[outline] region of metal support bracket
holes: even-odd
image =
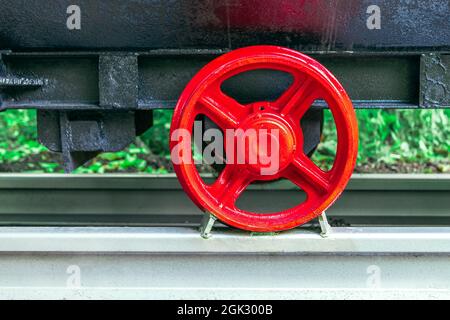
[[[211,231],[215,222],[217,219],[215,216],[208,212],[205,212],[201,223],[200,232],[202,238],[207,239],[211,237]]]
[[[217,219],[215,216],[208,212],[205,212],[203,216],[200,228],[200,234],[203,239],[209,239],[212,235],[211,231]],[[320,234],[321,237],[326,238],[333,232],[333,229],[328,222],[328,220],[325,212],[323,212],[318,218],[319,223],[321,231]]]
[[[322,213],[322,214],[318,216],[318,220],[320,225],[321,231],[320,236],[322,236],[324,238],[328,237],[332,232],[332,228],[328,222],[327,217],[325,212]]]

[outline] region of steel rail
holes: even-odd
[[[0,299],[215,299],[450,299],[450,227],[411,227],[406,224],[446,224],[450,215],[449,208],[450,175],[355,175],[345,193],[327,214],[337,219],[347,219],[355,225],[394,221],[403,227],[386,226],[378,227],[369,226],[335,227],[325,239],[313,228],[301,228],[281,233],[257,234],[216,226],[210,239],[202,239],[196,225],[200,218],[199,211],[189,201],[173,176],[119,175],[84,176],[80,175],[0,175],[0,222]],[[251,197],[243,201],[245,205],[259,205],[268,210],[277,202],[297,200],[298,191],[282,181],[269,186],[255,185],[249,192]],[[73,227],[77,225],[117,225],[122,227],[95,226]],[[151,225],[143,227],[123,227],[127,225]],[[59,226],[37,227],[32,224]],[[5,224],[28,225],[10,227]],[[153,226],[166,224],[180,226]]]
[[[395,228],[391,227],[335,228],[328,238],[323,238],[317,233],[307,230],[295,230],[273,235],[250,235],[245,232],[219,228],[209,240],[202,239],[195,227],[138,227],[134,228],[112,227],[1,227],[0,235],[0,299],[206,299],[371,299],[387,298],[396,299],[450,299],[450,228],[431,227],[425,228],[411,227]]]
[[[67,226],[172,226],[199,225],[202,213],[189,200],[173,175],[54,175],[0,174],[0,225]],[[341,198],[326,212],[334,225],[350,225],[354,226],[369,225],[450,225],[450,174],[411,175],[355,174]],[[265,212],[291,206],[299,202],[301,195],[297,189],[283,181],[267,185],[254,185],[242,197],[241,205],[246,208]]]

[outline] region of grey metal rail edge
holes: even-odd
[[[195,227],[1,227],[0,232],[0,299],[237,299],[419,299],[450,299],[450,227],[387,227],[335,228],[328,238],[322,238],[316,231],[294,230],[273,235],[251,235],[241,231],[218,228],[210,239],[202,239]]]
[[[202,239],[193,219],[200,219],[199,210],[192,206],[173,176],[59,176],[1,175],[0,180],[1,219],[5,225],[9,213],[11,224],[60,224],[66,227],[0,226],[0,299],[220,299],[380,299],[450,299],[450,227],[367,226],[335,227],[325,239],[315,229],[302,228],[274,234],[254,234],[219,226],[214,228],[211,239]],[[395,218],[407,223],[415,218],[423,224],[443,224],[449,214],[449,175],[417,175],[411,176],[355,175],[345,193],[328,214],[336,218],[355,219],[363,224],[374,218]],[[288,201],[292,197],[298,197],[298,191],[283,182],[266,187],[260,185],[252,188],[255,203],[269,210],[273,201]],[[121,227],[69,226],[73,224],[115,224]],[[150,224],[145,227],[122,227],[133,224]],[[154,226],[157,224],[180,224],[184,226]],[[136,217],[154,217],[149,220]],[[172,215],[179,220],[167,219]]]
[[[58,175],[0,174],[0,225],[63,226],[173,226],[198,225],[201,219],[201,212],[192,203],[185,194],[174,175]],[[393,225],[402,225],[441,226],[450,225],[450,174],[437,174],[413,175],[355,174],[341,197],[327,212],[332,224],[336,226]],[[303,196],[294,186],[282,180],[268,185],[254,185],[239,199],[242,208],[263,212],[275,211],[298,204]]]

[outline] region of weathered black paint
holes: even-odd
[[[173,108],[181,91],[195,73],[217,55],[242,46],[265,44],[286,46],[311,54],[333,72],[344,85],[356,108],[427,108],[450,107],[450,2],[446,0],[427,1],[421,0],[208,0],[1,0],[0,5],[0,110],[16,108],[38,108],[38,129],[40,141],[52,150],[63,153],[68,172],[100,152],[122,149],[151,125],[152,108]],[[285,88],[289,80],[283,75],[254,74],[235,79],[224,87],[231,96],[243,102],[275,99]],[[320,132],[320,111],[314,111],[318,116],[302,123],[303,129],[309,128],[305,145],[309,151],[316,146]],[[81,30],[69,30],[66,25],[68,5],[79,5],[81,12]],[[381,28],[370,30],[366,24],[369,15],[366,8],[375,4],[381,9]],[[319,100],[315,107],[325,107]]]
[[[99,111],[61,111],[39,110],[37,114],[37,125],[39,141],[52,151],[62,153],[65,165],[65,170],[69,172],[101,152],[110,152],[119,151],[123,149],[133,142],[136,136],[141,134],[147,130],[152,124],[152,111],[132,111],[128,110],[103,112]]]
[[[450,6],[448,0],[333,0],[170,0],[1,0],[0,5],[0,48],[18,50],[44,49],[48,50],[103,49],[149,49],[224,48],[231,49],[254,44],[275,44],[291,47],[303,51],[330,51],[367,50],[374,51],[421,50],[448,50],[450,46]],[[74,4],[81,8],[81,30],[70,30],[66,27],[67,7]],[[368,15],[367,8],[371,5],[378,5],[381,10],[381,30],[369,30],[366,25]]]
[[[421,61],[420,106],[426,107],[437,108],[443,106],[450,106],[450,55],[428,54],[430,55],[423,55]]]

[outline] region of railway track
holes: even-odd
[[[417,175],[411,176],[355,175],[345,193],[328,214],[334,219],[344,220],[352,226],[337,226],[325,239],[313,228],[306,227],[275,234],[256,234],[217,226],[209,240],[201,238],[197,227],[200,217],[198,210],[192,206],[173,176],[59,176],[1,175],[0,180],[0,221],[0,299],[108,299],[112,298],[185,299],[219,298],[230,299],[405,298],[450,298],[450,227],[446,227],[450,213],[450,175]],[[267,188],[260,186],[252,187],[253,199],[248,198],[244,204],[249,206],[259,203],[269,211],[275,201],[288,201],[292,191],[289,185],[279,183]]]
[[[97,176],[75,175],[19,175],[1,174],[0,182],[0,225],[31,225],[38,226],[61,225],[84,226],[90,225],[117,226],[177,226],[196,225],[200,223],[202,213],[192,203],[181,188],[175,176],[169,175],[160,176],[142,175],[101,175]],[[450,175],[445,174],[435,175],[367,175],[355,174],[343,195],[327,212],[332,222],[338,225],[437,225],[441,226],[450,225]],[[270,211],[296,204],[298,200],[298,190],[292,185],[280,182],[266,186],[258,185],[250,187],[249,193],[244,193],[241,203],[243,207],[253,210]]]

